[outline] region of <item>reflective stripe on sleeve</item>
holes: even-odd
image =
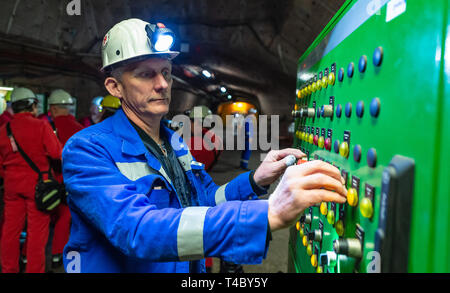
[[[225,190],[228,183],[223,185],[218,188],[215,194],[215,199],[216,205],[220,204],[221,203],[226,202]]]
[[[206,213],[209,207],[189,207],[185,208],[181,215],[177,233],[177,244],[178,256],[181,261],[196,260],[204,258],[203,233]]]

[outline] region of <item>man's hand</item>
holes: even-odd
[[[273,150],[269,152],[264,160],[261,164],[256,170],[254,174],[254,181],[260,186],[265,186],[270,184],[276,181],[284,172],[288,166],[283,159],[289,155],[294,155],[298,159],[307,156],[298,149],[288,148],[287,149],[279,150],[277,151]]]
[[[269,198],[269,211],[268,218],[271,231],[289,227],[297,221],[303,211],[310,206],[324,202],[328,202],[345,203],[347,190],[344,185],[344,181],[337,168],[325,162],[319,160],[315,160],[299,165],[292,166],[287,169],[279,184]]]

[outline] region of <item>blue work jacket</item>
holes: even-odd
[[[110,272],[115,273],[172,272],[204,272],[204,257],[219,257],[226,261],[242,264],[259,264],[267,254],[268,205],[267,200],[259,200],[251,185],[248,172],[241,174],[227,184],[218,187],[204,170],[203,165],[195,161],[179,135],[161,124],[162,130],[169,139],[177,157],[183,168],[192,191],[191,196],[192,206],[183,208],[172,183],[159,162],[148,150],[122,110],[119,110],[115,115],[98,124],[89,127],[77,133],[67,142],[63,151],[63,173],[72,219],[70,238],[63,252],[64,266],[67,272]]]

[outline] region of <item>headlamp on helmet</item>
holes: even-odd
[[[161,23],[157,23],[156,25],[149,24],[146,26],[146,30],[148,37],[150,40],[154,50],[158,52],[162,52],[169,51],[173,45],[175,40],[175,35],[170,29],[165,27],[165,25]]]

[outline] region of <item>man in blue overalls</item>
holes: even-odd
[[[345,189],[338,169],[319,160],[288,168],[284,158],[293,154],[297,159],[305,155],[298,150],[290,149],[270,152],[257,170],[241,174],[226,184],[218,187],[205,171],[203,165],[195,161],[181,137],[161,123],[162,117],[168,113],[172,86],[171,61],[178,53],[165,46],[172,36],[162,24],[153,25],[138,19],[129,19],[116,24],[105,36],[102,47],[103,70],[106,75],[105,86],[110,94],[121,99],[122,108],[111,118],[78,132],[66,143],[63,153],[63,171],[72,218],[70,239],[64,250],[64,266],[67,272],[204,272],[204,257],[218,257],[234,263],[258,264],[266,256],[271,232],[293,225],[305,208],[323,201],[345,202]],[[267,187],[284,173],[281,183],[268,200],[258,200],[258,196],[267,192]]]

